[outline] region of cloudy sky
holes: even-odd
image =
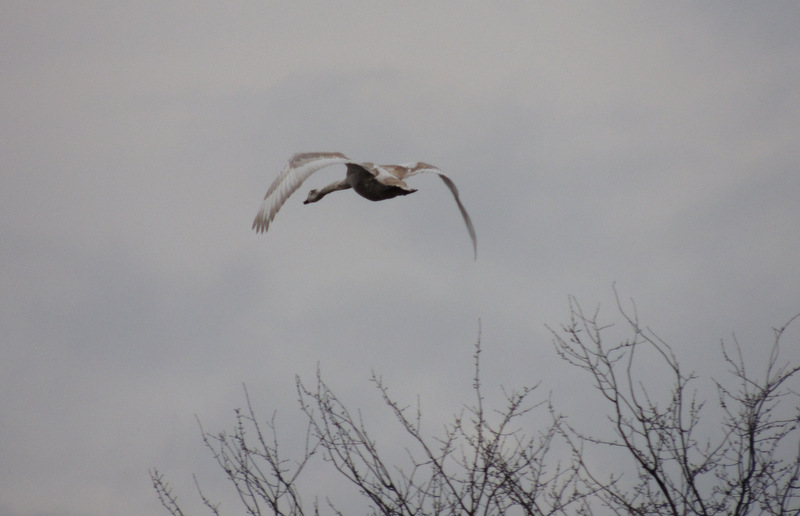
[[[372,370],[381,375],[400,401],[421,398],[425,417],[442,421],[470,402],[471,356],[481,319],[485,386],[490,400],[504,387],[541,384],[576,422],[594,394],[584,377],[558,360],[547,328],[568,321],[570,295],[609,322],[617,322],[613,285],[625,301],[634,299],[641,320],[672,345],[682,364],[703,374],[721,374],[719,342],[734,335],[759,368],[773,331],[800,310],[800,10],[796,3],[524,2],[45,2],[5,1],[0,8],[0,255],[0,513],[11,516],[162,514],[146,470],[155,466],[164,472],[188,510],[200,508],[190,475],[195,471],[211,497],[225,500],[231,493],[201,442],[195,413],[209,431],[230,428],[246,382],[254,404],[266,419],[273,411],[288,448],[304,425],[296,405],[295,374],[312,383],[316,367],[347,404],[363,408],[367,424],[390,443],[394,427],[368,379]],[[414,177],[412,195],[377,204],[343,191],[304,207],[306,191],[342,177],[343,166],[318,172],[286,204],[265,236],[250,229],[263,194],[291,154],[302,151],[340,151],[357,160],[392,163],[421,160],[437,165],[455,181],[477,229],[478,261],[451,195],[436,177]],[[800,329],[787,334],[785,357],[800,359]],[[309,474],[323,493],[331,471],[320,461]]]

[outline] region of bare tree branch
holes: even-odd
[[[296,377],[297,398],[308,423],[301,459],[288,460],[280,454],[275,414],[266,422],[258,420],[245,387],[246,409],[237,409],[232,433],[208,434],[197,419],[203,442],[234,487],[246,514],[305,515],[298,480],[315,455],[348,481],[367,502],[369,514],[402,515],[493,515],[511,512],[532,515],[694,515],[800,515],[800,366],[780,361],[780,343],[793,319],[776,330],[763,375],[754,375],[746,368],[741,346],[734,336],[732,345],[721,344],[721,352],[729,374],[725,381],[715,380],[719,420],[712,421],[714,400],[701,398],[697,374],[683,370],[673,349],[652,330],[641,325],[635,304],[626,309],[616,295],[616,303],[628,338],[608,344],[610,325],[599,323],[599,308],[587,315],[574,297],[570,299],[570,322],[552,333],[557,354],[569,364],[588,375],[607,411],[607,435],[595,428],[586,433],[554,408],[551,398],[531,400],[539,385],[503,391],[504,403],[496,409],[487,405],[481,377],[481,323],[473,352],[472,402],[460,409],[436,436],[424,431],[420,399],[409,405],[396,400],[384,379],[373,371],[370,379],[398,426],[388,445],[396,447],[405,438],[407,463],[391,462],[372,436],[360,411],[351,412],[324,381],[319,368],[312,388]],[[159,471],[152,468],[150,476],[160,502],[172,516],[184,516],[177,499]],[[588,451],[608,450],[628,458],[628,465],[591,464]],[[208,498],[194,478],[201,501],[212,514],[219,516],[219,506]],[[342,514],[329,498],[325,503],[332,514]],[[319,501],[314,499],[312,514],[319,514]],[[659,366],[663,374],[653,375],[652,366]],[[644,377],[641,363],[649,365]],[[717,432],[703,432],[709,426]]]
[[[798,483],[800,452],[788,459],[784,451],[800,446],[800,431],[796,392],[786,386],[791,381],[797,381],[800,367],[779,363],[779,342],[786,328],[797,316],[775,333],[775,338],[763,380],[750,376],[746,370],[739,343],[735,341],[735,356],[723,345],[723,356],[738,387],[731,389],[716,381],[720,406],[724,413],[721,435],[702,444],[696,436],[706,402],[699,400],[694,384],[698,377],[692,372],[684,372],[671,348],[651,330],[641,327],[634,304],[632,310],[625,310],[617,297],[617,307],[632,336],[621,344],[606,346],[601,335],[611,326],[598,323],[598,310],[591,317],[585,314],[576,300],[570,298],[571,320],[559,332],[549,328],[554,335],[556,351],[566,362],[590,374],[595,387],[610,406],[615,439],[601,438],[564,425],[584,483],[594,488],[606,506],[615,512],[635,514],[705,515],[796,514],[800,509],[800,487]],[[632,460],[638,478],[624,483],[619,475],[602,482],[595,471],[582,458],[586,445],[599,445],[625,451]],[[636,372],[637,357],[648,350],[655,354],[673,382],[667,395],[657,395],[648,388],[653,378],[639,378]]]

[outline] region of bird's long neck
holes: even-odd
[[[342,179],[344,180],[337,181],[330,184],[317,190],[315,197],[312,202],[318,201],[326,195],[332,192],[351,188],[351,186],[346,179]]]

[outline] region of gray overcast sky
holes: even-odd
[[[11,516],[161,514],[146,468],[162,469],[189,510],[199,508],[190,473],[195,472],[214,498],[231,495],[199,439],[194,413],[212,432],[230,427],[245,381],[257,408],[265,418],[275,410],[287,441],[302,425],[294,390],[295,373],[312,382],[316,366],[350,407],[363,407],[369,424],[391,438],[392,426],[367,378],[374,369],[403,401],[421,397],[432,428],[470,401],[472,348],[481,318],[485,383],[490,399],[506,388],[541,383],[565,412],[578,418],[593,397],[586,380],[557,360],[546,327],[567,322],[569,294],[616,322],[612,286],[637,305],[640,318],[671,344],[686,367],[704,374],[720,374],[719,340],[735,333],[749,358],[758,361],[771,341],[771,329],[800,311],[800,20],[798,3],[531,2],[5,2],[0,7],[0,189],[2,273],[0,287],[0,513]],[[286,204],[265,236],[249,229],[264,193],[291,153],[330,150],[379,164],[423,160],[441,167],[456,183],[478,231],[478,260],[474,263],[469,238],[448,190],[434,177],[413,177],[414,195],[376,204],[344,191],[303,207],[306,191],[342,176],[339,167],[317,173]],[[309,475],[322,493],[330,473],[321,462]],[[797,328],[787,336],[786,358],[800,359]]]

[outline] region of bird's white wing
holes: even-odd
[[[317,152],[313,153],[304,153],[296,154],[291,158],[268,190],[258,213],[255,218],[252,228],[259,232],[266,232],[271,222],[281,207],[292,193],[296,191],[311,174],[327,166],[351,162],[351,160],[341,153],[329,152]]]
[[[461,202],[457,188],[452,180],[442,173],[440,169],[432,165],[421,162],[415,162],[400,165],[390,166],[382,166],[401,179],[404,179],[422,173],[434,173],[439,176],[452,193],[466,225],[473,244],[474,255],[477,259],[477,247],[476,234],[471,220],[465,208]]]

